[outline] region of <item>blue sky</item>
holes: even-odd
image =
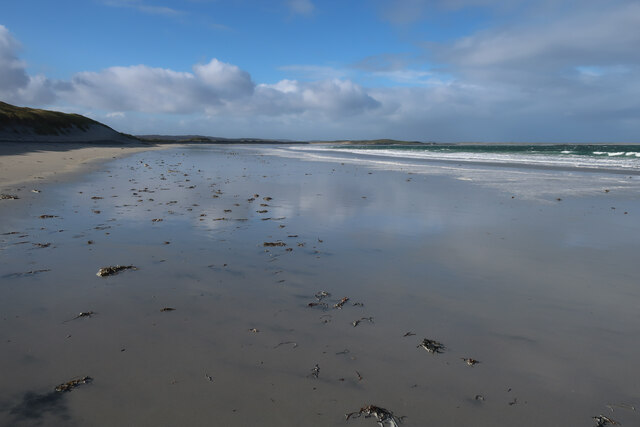
[[[519,0],[259,0],[93,0],[73,1],[25,0],[0,4],[0,99],[13,104],[81,113],[128,133],[200,134],[222,136],[303,139],[376,138],[385,137],[429,141],[535,141],[545,142],[640,141],[640,3],[628,0],[535,1]]]

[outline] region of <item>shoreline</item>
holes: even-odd
[[[8,191],[13,187],[23,186],[36,182],[56,182],[71,174],[85,172],[97,163],[126,156],[145,151],[150,151],[175,147],[175,144],[123,144],[115,142],[109,143],[72,142],[0,142],[0,190]]]

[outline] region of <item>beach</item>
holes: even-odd
[[[84,168],[89,169],[92,162],[120,157],[128,154],[162,148],[162,145],[140,144],[106,143],[100,144],[76,142],[7,142],[1,141],[0,146],[0,186],[9,187],[22,183],[36,183],[43,180],[55,181],[75,172],[81,172]]]
[[[640,290],[636,265],[640,246],[640,180],[637,169],[612,170],[604,168],[462,162],[338,151],[321,147],[194,145],[160,149],[101,147],[70,151],[17,153],[0,155],[0,191],[19,198],[0,200],[0,361],[0,424],[21,426],[204,425],[376,426],[376,419],[360,409],[372,405],[390,412],[386,425],[489,426],[594,425],[594,417],[603,416],[627,426],[639,424]],[[118,265],[132,268],[99,278],[99,268]],[[64,392],[55,387],[84,377]],[[70,158],[83,167],[67,170]],[[441,343],[434,352],[425,342]]]

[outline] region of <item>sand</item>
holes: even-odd
[[[567,195],[564,175],[544,171],[563,201],[519,198],[520,194],[447,176],[390,171],[347,161],[309,161],[278,156],[271,147],[197,146],[139,153],[102,164],[61,182],[39,181],[41,193],[26,193],[21,199],[0,201],[0,425],[149,425],[376,426],[374,418],[344,418],[370,404],[391,410],[406,426],[595,425],[592,417],[602,414],[629,426],[639,424],[640,389],[637,366],[640,292],[636,267],[640,229],[638,192],[622,188],[599,194]],[[109,277],[95,276],[100,267],[129,264],[138,267]],[[88,375],[94,380],[67,392],[55,392],[56,386]],[[418,346],[426,337],[443,343],[444,352],[433,355]],[[463,358],[481,361],[469,367]],[[349,297],[339,310],[334,305]],[[319,290],[332,295],[317,298]]]
[[[0,142],[0,188],[9,188],[18,184],[36,184],[42,180],[55,181],[75,172],[86,170],[91,163],[107,159],[111,159],[138,152],[162,148],[165,146],[143,145],[133,144],[129,145],[104,143],[99,145],[83,143],[59,142]]]

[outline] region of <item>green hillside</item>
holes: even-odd
[[[62,136],[74,131],[87,131],[93,126],[101,126],[110,129],[108,126],[78,114],[70,114],[53,111],[14,106],[0,101],[0,132],[11,132],[19,134],[32,132],[38,135],[47,136]]]

